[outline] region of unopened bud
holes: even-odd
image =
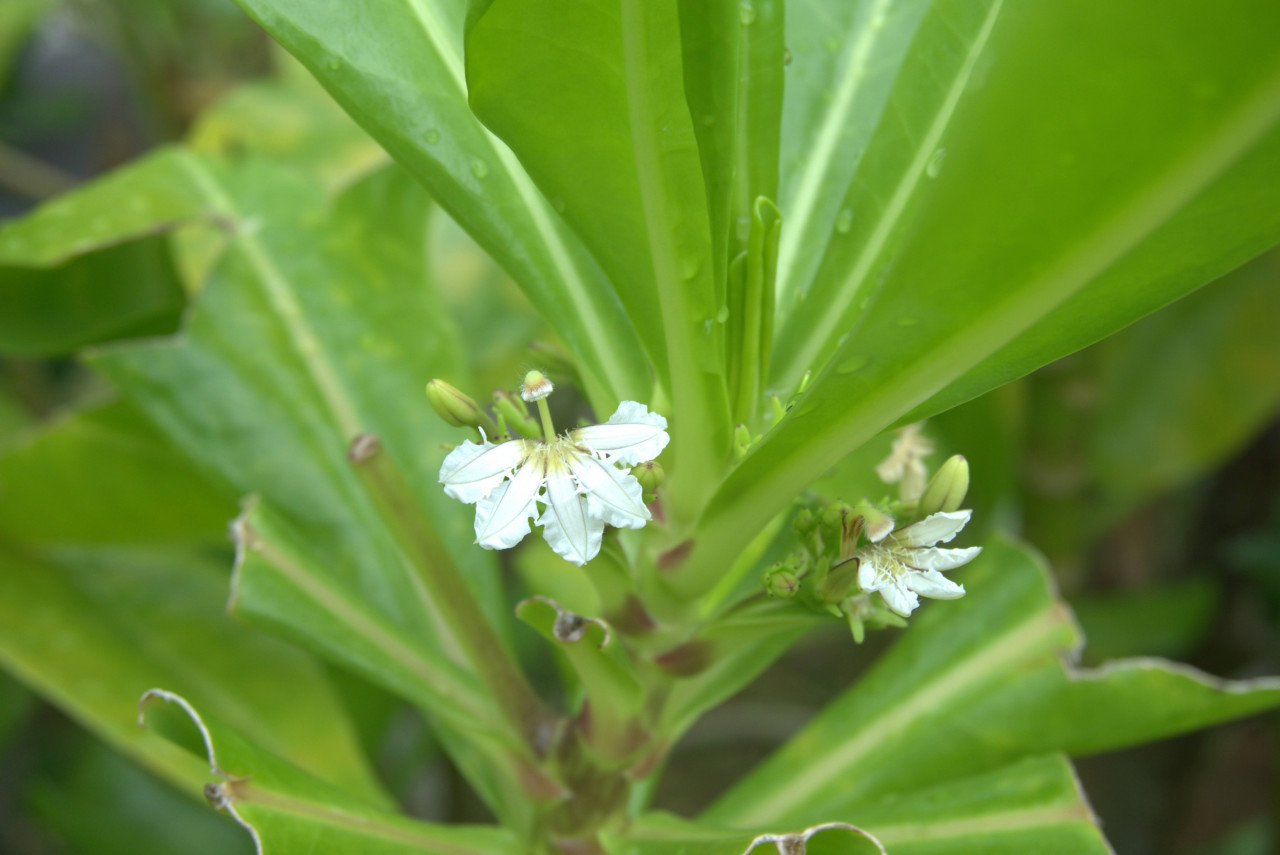
[[[853,507],[844,501],[837,501],[825,507],[821,515],[821,522],[824,527],[840,531],[844,528],[846,521],[851,519],[853,514]]]
[[[762,581],[765,590],[771,597],[788,598],[796,595],[800,583],[797,574],[789,567],[781,563],[777,563],[767,570],[764,575]]]
[[[752,438],[749,429],[743,424],[739,424],[735,427],[734,434],[734,451],[736,459],[744,456],[752,443]]]
[[[554,387],[550,380],[541,372],[536,370],[530,370],[526,375],[521,390],[521,396],[524,401],[531,402],[547,398],[552,392]]]
[[[793,530],[799,535],[806,536],[812,533],[818,527],[818,521],[809,508],[801,508],[793,520]]]
[[[646,495],[654,493],[663,483],[665,479],[664,469],[660,463],[651,460],[643,462],[632,468],[631,472],[636,478]]]
[[[426,385],[426,396],[432,407],[441,418],[449,424],[456,427],[490,427],[493,423],[474,400],[444,380],[434,378]]]
[[[927,516],[940,512],[954,512],[961,508],[969,486],[969,467],[966,459],[961,455],[955,455],[945,461],[929,482],[919,502],[918,511],[922,516]]]
[[[493,397],[495,409],[508,428],[516,434],[526,438],[537,438],[542,436],[541,426],[535,420],[531,418],[526,407],[520,403],[509,393],[503,390],[497,390]]]

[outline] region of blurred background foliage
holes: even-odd
[[[961,451],[972,461],[975,525],[1019,533],[1046,552],[1089,640],[1085,661],[1152,655],[1175,657],[1227,678],[1280,673],[1280,251],[1274,251],[1109,339],[932,420],[926,430],[938,445],[932,463]],[[157,563],[182,568],[182,585],[153,581],[154,596],[183,599],[180,614],[217,624],[232,554],[222,532],[238,497],[220,494],[130,407],[112,400],[109,386],[71,356],[82,345],[174,331],[220,247],[216,228],[179,225],[166,236],[114,246],[110,239],[19,264],[0,252],[0,555],[45,562],[41,584],[66,585],[80,607],[147,644],[140,593]],[[318,182],[332,196],[389,158],[228,0],[3,0],[0,4],[0,219],[13,216],[155,148],[176,141],[229,158],[253,157]],[[156,779],[12,679],[0,673],[0,851],[17,855],[182,852],[196,855],[249,852],[249,839],[220,815]],[[1078,761],[1086,788],[1118,852],[1188,855],[1263,855],[1280,851],[1280,723],[1273,715],[1130,751]],[[687,814],[697,810],[855,678],[886,642],[887,632],[855,650],[840,629],[813,634],[738,698],[705,718],[687,737],[665,775],[660,806]],[[507,387],[536,364],[573,381],[557,343],[509,280],[453,222],[436,211],[426,237],[432,270],[463,335],[475,393]],[[474,820],[484,811],[440,753],[416,712],[358,678],[308,662],[328,671],[386,788],[415,816]],[[888,450],[887,435],[835,467],[814,489],[833,498],[885,492],[871,468]],[[141,252],[150,275],[116,292],[108,312],[85,286],[139,261]],[[42,300],[59,308],[58,317],[94,321],[37,328],[4,323],[5,314],[29,316]],[[512,584],[546,576],[532,552]]]

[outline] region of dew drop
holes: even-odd
[[[331,58],[326,63],[326,67],[331,71],[338,71],[342,69],[342,64],[337,58]]]
[[[478,158],[473,158],[470,164],[470,169],[473,175],[478,179],[482,179],[486,178],[489,172],[489,168],[485,162]]]
[[[716,322],[722,324],[728,321],[729,315],[729,308],[726,303],[721,305],[716,317]]]
[[[836,231],[842,234],[846,234],[850,232],[853,224],[853,213],[851,209],[845,208],[838,215],[835,225]]]
[[[705,114],[702,118],[703,125],[709,128],[715,126],[716,118],[714,114]]]
[[[840,52],[841,44],[836,38],[828,38],[823,41],[824,48],[829,52],[834,54]]]
[[[440,134],[436,129],[431,129],[426,132],[424,136],[425,141],[429,144],[434,144],[439,142],[440,138]]]
[[[693,256],[682,258],[680,270],[682,278],[687,279],[693,279],[698,273],[701,267],[701,260]]]
[[[867,357],[862,355],[855,355],[839,363],[836,370],[840,374],[852,374],[864,368],[868,363]]]
[[[897,325],[903,327],[907,327],[915,325],[918,321],[914,318],[907,317],[903,317],[896,320]]]
[[[750,2],[741,2],[739,9],[739,16],[743,25],[750,25],[756,20],[756,10],[754,5]]]
[[[567,207],[565,198],[558,196],[552,198],[551,203],[554,209],[559,213],[563,214]]]
[[[791,65],[793,57],[791,52],[789,48],[784,48],[783,61],[784,67]]]
[[[926,173],[929,178],[935,178],[940,174],[946,155],[946,148],[939,148],[932,155],[926,165]]]

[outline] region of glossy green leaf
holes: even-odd
[[[717,300],[708,209],[698,145],[685,96],[677,7],[674,0],[612,4],[593,0],[521,2],[494,0],[472,9],[467,34],[468,87],[473,110],[513,149],[547,196],[564,200],[564,216],[583,237],[613,281],[665,386],[671,391],[673,432],[681,439],[673,448],[675,476],[689,479],[681,489],[670,493],[677,517],[682,505],[697,501],[726,462],[728,417],[723,381],[722,300]]]
[[[215,487],[184,458],[153,425],[127,404],[116,403],[69,416],[36,433],[30,433],[0,458],[0,533],[17,542],[119,543],[195,539],[223,544],[227,525],[237,512],[233,497]]]
[[[852,824],[872,835],[893,855],[1021,855],[1030,851],[1047,855],[1106,855],[1111,852],[1098,827],[1067,760],[1051,755],[1032,758],[980,775],[918,789],[877,802],[834,808],[825,822]],[[608,848],[612,855],[659,855],[681,851],[743,855],[766,826],[750,832],[722,830],[663,814],[651,814],[641,818],[630,831],[609,837]],[[845,829],[833,827],[813,835],[807,847],[811,853],[868,853],[877,851],[872,843]],[[761,842],[756,852],[770,851],[768,842]],[[785,830],[795,833],[801,829],[792,825]]]
[[[143,698],[141,714],[149,726],[178,741],[177,745],[189,745],[194,734],[202,762],[207,755],[209,799],[239,822],[252,838],[258,855],[276,855],[312,851],[377,855],[501,855],[521,851],[511,832],[492,827],[419,823],[355,798],[340,788],[316,778],[250,740],[212,715],[199,713],[183,696],[156,690]]]
[[[224,613],[227,577],[214,564],[179,553],[62,551],[55,560],[37,560],[6,551],[0,557],[0,664],[105,741],[190,793],[199,795],[200,765],[136,725],[136,695],[159,684],[179,688],[276,751],[319,776],[376,802],[385,802],[344,711],[317,663],[297,650],[230,621]]]
[[[874,174],[895,182],[923,163],[917,179],[907,182],[900,215],[872,214],[868,229],[884,224],[883,239],[866,244],[833,242],[849,260],[820,275],[809,295],[821,317],[845,319],[809,338],[783,330],[778,343],[824,341],[812,355],[817,361],[834,354],[789,415],[739,466],[708,507],[702,544],[708,557],[724,549],[736,527],[758,525],[835,461],[888,426],[943,410],[1112,332],[1254,256],[1280,238],[1280,209],[1272,176],[1280,166],[1280,65],[1267,47],[1280,37],[1280,15],[1272,4],[1236,0],[1229,11],[1184,1],[1165,9],[1156,22],[1136,7],[1106,3],[934,3],[905,62],[927,69],[938,51],[952,58],[950,73],[936,74],[956,97],[941,137],[920,132],[907,173],[883,168]],[[910,67],[904,66],[891,103],[913,107]],[[829,276],[848,293],[826,293],[816,284]],[[805,356],[787,376],[811,365]]]
[[[610,412],[618,397],[646,398],[649,381],[634,331],[611,288],[591,258],[506,147],[481,126],[468,107],[461,48],[461,4],[432,0],[361,0],[334,6],[319,14],[308,0],[240,0],[240,5],[309,68],[346,110],[424,185],[444,208],[506,268],[542,314],[554,321],[586,372],[588,390],[597,409]]]
[[[1023,547],[995,539],[977,561],[954,576],[968,588],[967,596],[954,602],[929,602],[916,614],[900,641],[862,678],[756,770],[738,783],[704,815],[708,822],[754,828],[762,824],[819,822],[839,805],[849,809],[924,785],[973,775],[1033,755],[1057,751],[1082,755],[1152,740],[1280,706],[1280,682],[1269,680],[1226,682],[1159,660],[1122,660],[1095,670],[1077,670],[1065,662],[1082,642],[1069,612],[1053,593],[1045,567]]]

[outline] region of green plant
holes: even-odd
[[[901,852],[1108,852],[1066,758],[1163,737],[1280,705],[1276,681],[1224,683],[1156,660],[1126,660],[1088,672],[1071,666],[1083,639],[1035,552],[1008,537],[938,551],[967,521],[968,463],[951,457],[930,480],[917,423],[1098,340],[1245,262],[1280,240],[1280,10],[1264,2],[1142,4],[923,0],[840,2],[589,0],[240,1],[396,162],[297,80],[248,88],[195,128],[191,137],[42,207],[0,232],[0,339],[13,354],[81,353],[122,400],[70,418],[2,462],[24,495],[0,516],[9,546],[0,556],[0,657],[12,671],[142,764],[236,816],[263,852],[746,852],[754,846]],[[911,624],[867,675],[695,820],[645,811],[669,752],[697,718],[745,686],[812,628],[839,620],[856,639]],[[401,817],[368,765],[347,712],[318,658],[413,703],[498,821],[495,826],[430,824]],[[478,312],[432,269],[440,205],[510,274],[556,338],[534,357],[560,391],[548,400],[537,376],[526,378],[536,420],[512,394],[522,342],[502,324],[522,309]],[[560,464],[576,473],[549,539],[569,564],[530,544],[513,560],[530,595],[512,611],[493,550],[512,545],[540,512],[530,494],[493,529],[485,528],[520,475],[546,480]],[[229,613],[248,628],[201,612],[217,583],[203,551],[238,496]],[[591,427],[559,446],[554,425],[599,424],[643,404],[643,453],[604,458]],[[472,373],[508,378],[492,413],[438,382],[429,408],[420,390],[433,377],[476,393]],[[497,431],[512,438],[481,488],[455,474]],[[554,656],[562,694],[537,692],[524,665]],[[896,498],[874,475],[891,439]],[[144,690],[145,731],[134,727],[131,705]],[[915,594],[959,598],[915,608]]]

